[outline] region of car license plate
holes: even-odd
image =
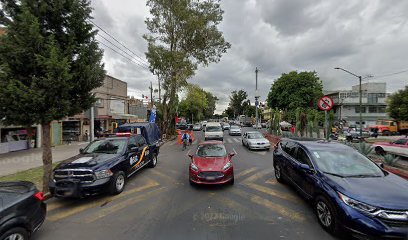
[[[206,177],[206,180],[213,180],[217,179],[213,176],[208,176],[210,177]]]

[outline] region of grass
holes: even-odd
[[[42,167],[38,167],[27,170],[12,174],[0,177],[0,182],[13,181],[28,181],[32,182],[36,185],[38,189],[42,189],[43,167],[41,166]],[[57,163],[53,163],[53,168],[55,167]]]

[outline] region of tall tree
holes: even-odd
[[[150,64],[150,69],[154,74],[158,74],[163,80],[163,88],[165,92],[163,98],[163,112],[164,122],[162,129],[167,133],[170,128],[174,129],[173,123],[177,92],[186,84],[188,79],[194,75],[199,65],[207,66],[210,62],[219,62],[223,53],[225,53],[230,46],[230,44],[224,40],[223,34],[217,28],[222,19],[223,12],[220,6],[220,0],[148,0],[147,5],[150,9],[151,17],[147,18],[145,22],[150,33],[143,36],[148,41],[148,49],[146,56]]]
[[[103,53],[100,49],[95,39],[96,31],[92,30],[93,26],[87,21],[92,11],[89,0],[32,1],[28,0],[0,0],[2,7],[0,11],[0,24],[6,25],[7,33],[0,38],[0,64],[2,73],[0,77],[0,118],[6,124],[24,125],[41,124],[43,139],[43,164],[44,168],[43,191],[47,192],[52,168],[52,161],[50,127],[51,121],[77,114],[91,107],[95,99],[91,90],[102,85],[105,73],[102,62]]]
[[[248,96],[246,92],[243,90],[236,91],[236,90],[231,92],[230,99],[229,107],[234,111],[234,116],[237,116],[243,114],[244,112],[245,105],[251,104],[247,101],[246,102]]]
[[[216,96],[209,92],[205,91],[207,102],[207,107],[204,109],[203,110],[204,113],[203,114],[206,119],[212,118],[216,109],[216,104],[219,99]]]
[[[391,117],[397,120],[399,120],[408,121],[408,86],[405,86],[405,89],[400,90],[397,92],[391,95],[388,99],[388,104],[387,111]]]
[[[195,121],[204,117],[204,111],[202,111],[208,107],[208,102],[206,92],[201,88],[197,85],[191,84],[189,84],[187,88],[187,94],[185,99],[181,100],[179,107],[180,116],[183,116],[187,118],[185,119],[191,119]]]
[[[276,108],[288,111],[293,111],[299,107],[304,108],[316,107],[318,99],[323,95],[322,88],[323,90],[323,85],[316,72],[301,72],[292,71],[292,72],[283,74],[272,84],[271,89],[268,95],[267,102],[269,107]]]

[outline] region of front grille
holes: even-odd
[[[56,181],[70,179],[79,180],[80,182],[87,183],[93,182],[95,179],[94,175],[92,170],[84,169],[62,169],[58,170],[54,170],[54,180]]]
[[[222,172],[200,172],[198,176],[201,178],[210,178],[214,177],[216,179],[221,178],[225,177],[224,176]]]
[[[380,221],[381,221],[385,224],[390,227],[404,228],[408,229],[408,221],[400,221],[392,220],[380,219]]]

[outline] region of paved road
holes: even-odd
[[[48,204],[49,210],[47,220],[41,230],[34,236],[34,240],[76,239],[123,240],[137,239],[142,240],[164,239],[169,240],[200,239],[246,239],[334,239],[320,227],[309,205],[299,197],[297,193],[287,186],[277,183],[274,177],[272,163],[272,152],[261,151],[251,152],[242,147],[240,137],[225,136],[226,150],[238,152],[234,158],[235,168],[235,185],[216,187],[193,187],[189,185],[188,178],[189,159],[186,151],[181,151],[181,147],[172,142],[163,144],[157,167],[153,169],[145,169],[132,177],[123,193],[116,196],[103,196],[73,201],[50,200]],[[198,133],[199,140],[203,138],[202,133]],[[189,149],[195,149],[194,145]]]

